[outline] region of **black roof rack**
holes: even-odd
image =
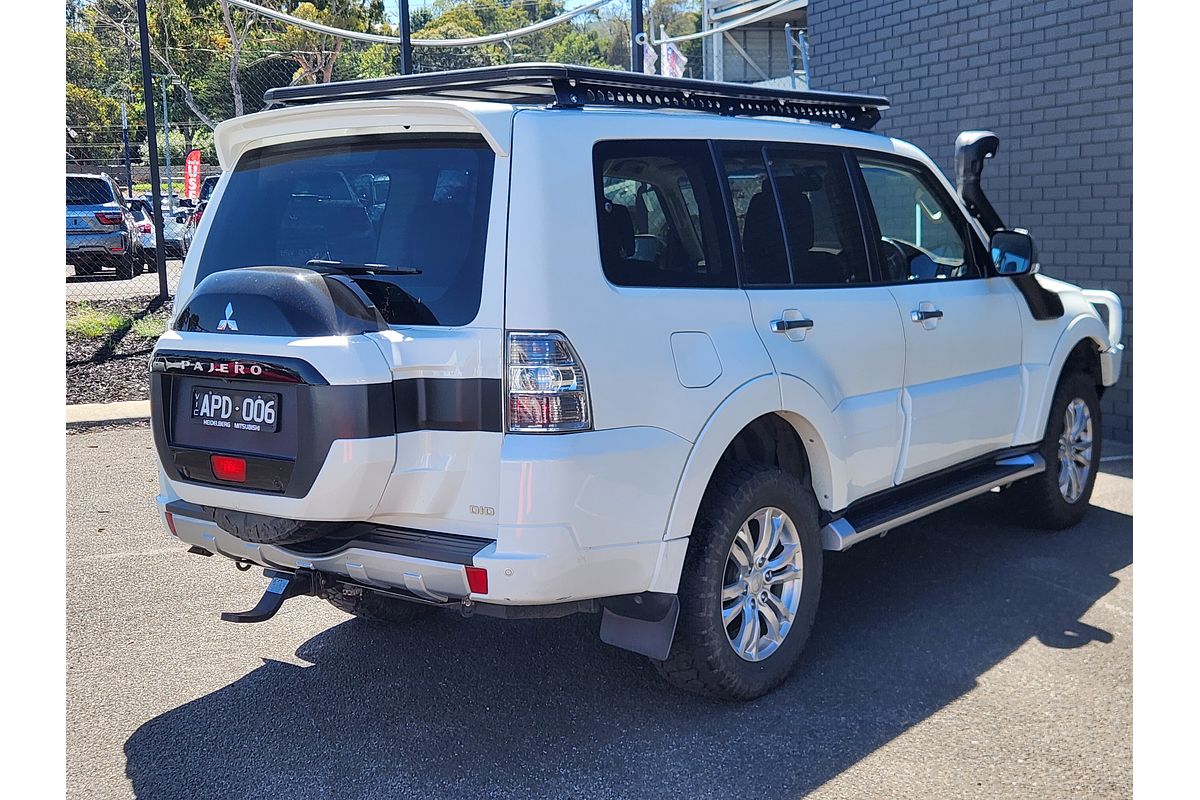
[[[416,96],[522,104],[535,103],[564,108],[591,106],[649,109],[681,109],[729,115],[790,117],[828,123],[859,130],[870,130],[890,103],[883,97],[813,91],[797,91],[557,64],[539,63],[478,68],[271,89],[264,95],[268,106],[293,106],[341,100],[377,99]]]

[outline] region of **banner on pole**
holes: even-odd
[[[681,79],[684,75],[684,69],[688,60],[674,42],[665,42],[662,46],[662,75]]]
[[[656,69],[655,67],[658,57],[652,45],[648,42],[643,42],[644,61],[643,59],[643,71],[647,74],[656,74]]]
[[[185,161],[185,196],[193,200],[199,199],[201,180],[201,151],[198,149],[193,149],[188,154]]]

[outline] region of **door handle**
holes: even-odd
[[[930,320],[941,319],[944,315],[942,310],[936,309],[934,310],[916,310],[912,311],[911,316],[912,321],[918,323],[924,322]]]
[[[790,330],[803,329],[810,329],[814,326],[814,322],[810,319],[785,320],[781,319],[771,321],[770,326],[772,332],[780,333],[784,333]]]

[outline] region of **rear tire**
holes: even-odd
[[[116,277],[121,280],[130,280],[137,275],[141,275],[142,260],[140,256],[132,253],[118,259],[116,263]]]
[[[774,466],[736,463],[720,466],[705,494],[690,541],[679,589],[680,617],[670,656],[655,667],[667,681],[690,692],[730,700],[749,700],[765,694],[784,681],[797,663],[811,631],[820,595],[823,552],[819,535],[817,503],[807,482]],[[777,532],[766,545],[758,534]],[[781,576],[794,575],[798,563],[800,575],[789,580]]]
[[[325,589],[322,596],[336,608],[346,613],[371,621],[392,624],[404,623],[427,615],[435,609],[430,607],[380,594],[366,589],[360,589],[357,594],[347,594],[343,585],[335,585]]]
[[[1084,373],[1074,372],[1062,377],[1054,395],[1044,438],[1038,450],[1047,463],[1046,471],[1015,483],[1006,493],[1011,507],[1022,523],[1028,526],[1048,530],[1062,530],[1078,524],[1086,514],[1100,461],[1102,444],[1100,407],[1097,389],[1092,377]]]

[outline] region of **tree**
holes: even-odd
[[[288,24],[275,40],[300,65],[293,77],[292,83],[307,83],[328,82],[332,79],[335,66],[347,42],[345,38],[312,31]],[[289,12],[294,16],[332,27],[361,31],[370,30],[384,21],[384,9],[382,0],[313,0],[309,2],[302,2]]]

